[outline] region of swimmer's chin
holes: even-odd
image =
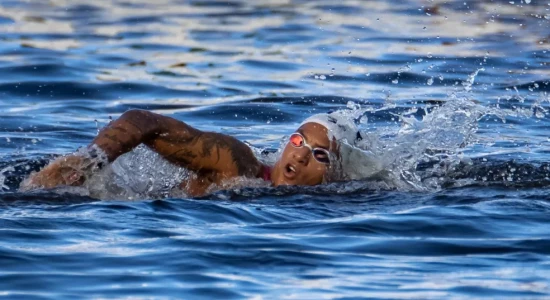
[[[272,182],[272,186],[275,187],[282,186],[295,185],[284,181],[279,181],[281,182]]]
[[[271,183],[273,187],[282,186],[306,186],[309,184],[300,183],[299,180],[294,180],[287,178],[283,175],[281,176],[276,178],[272,178],[272,182]]]
[[[271,180],[272,180],[271,184],[274,188],[275,187],[282,185],[290,185],[283,180],[272,178]]]

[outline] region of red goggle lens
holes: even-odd
[[[302,136],[298,134],[292,134],[289,139],[293,146],[298,147],[299,147],[303,146],[304,142],[304,140]]]

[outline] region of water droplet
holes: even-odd
[[[364,74],[368,77],[369,75],[370,77],[370,73],[369,73]]]
[[[427,55],[428,58],[432,58],[432,53],[430,52],[428,52]]]
[[[434,80],[433,76],[432,78],[431,76],[427,81],[427,85],[431,86],[433,84]]]
[[[398,84],[398,82],[399,82],[397,78],[393,80],[392,81],[393,84]]]
[[[321,75],[318,77],[322,80],[325,80],[326,78],[326,76],[325,75]]]

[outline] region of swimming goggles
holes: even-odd
[[[329,150],[322,148],[314,148],[308,144],[307,143],[304,136],[299,133],[294,133],[290,136],[289,140],[290,144],[296,148],[300,148],[304,146],[310,149],[315,160],[321,163],[326,164],[330,164]]]

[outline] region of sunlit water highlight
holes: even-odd
[[[541,298],[550,298],[550,275],[549,122],[550,5],[544,1],[306,1],[99,1],[61,0],[39,1],[5,0],[0,2],[0,161],[0,294],[13,298],[306,298]],[[17,189],[23,178],[55,156],[71,152],[90,141],[100,127],[130,108],[142,108],[173,116],[199,128],[223,132],[248,142],[262,160],[274,161],[283,140],[308,116],[317,113],[345,109],[351,118],[359,119],[364,138],[360,146],[377,159],[378,176],[321,186],[272,188],[250,180],[199,199],[190,199],[173,187],[188,173],[170,165],[145,148],[135,150],[79,188],[18,193]]]

